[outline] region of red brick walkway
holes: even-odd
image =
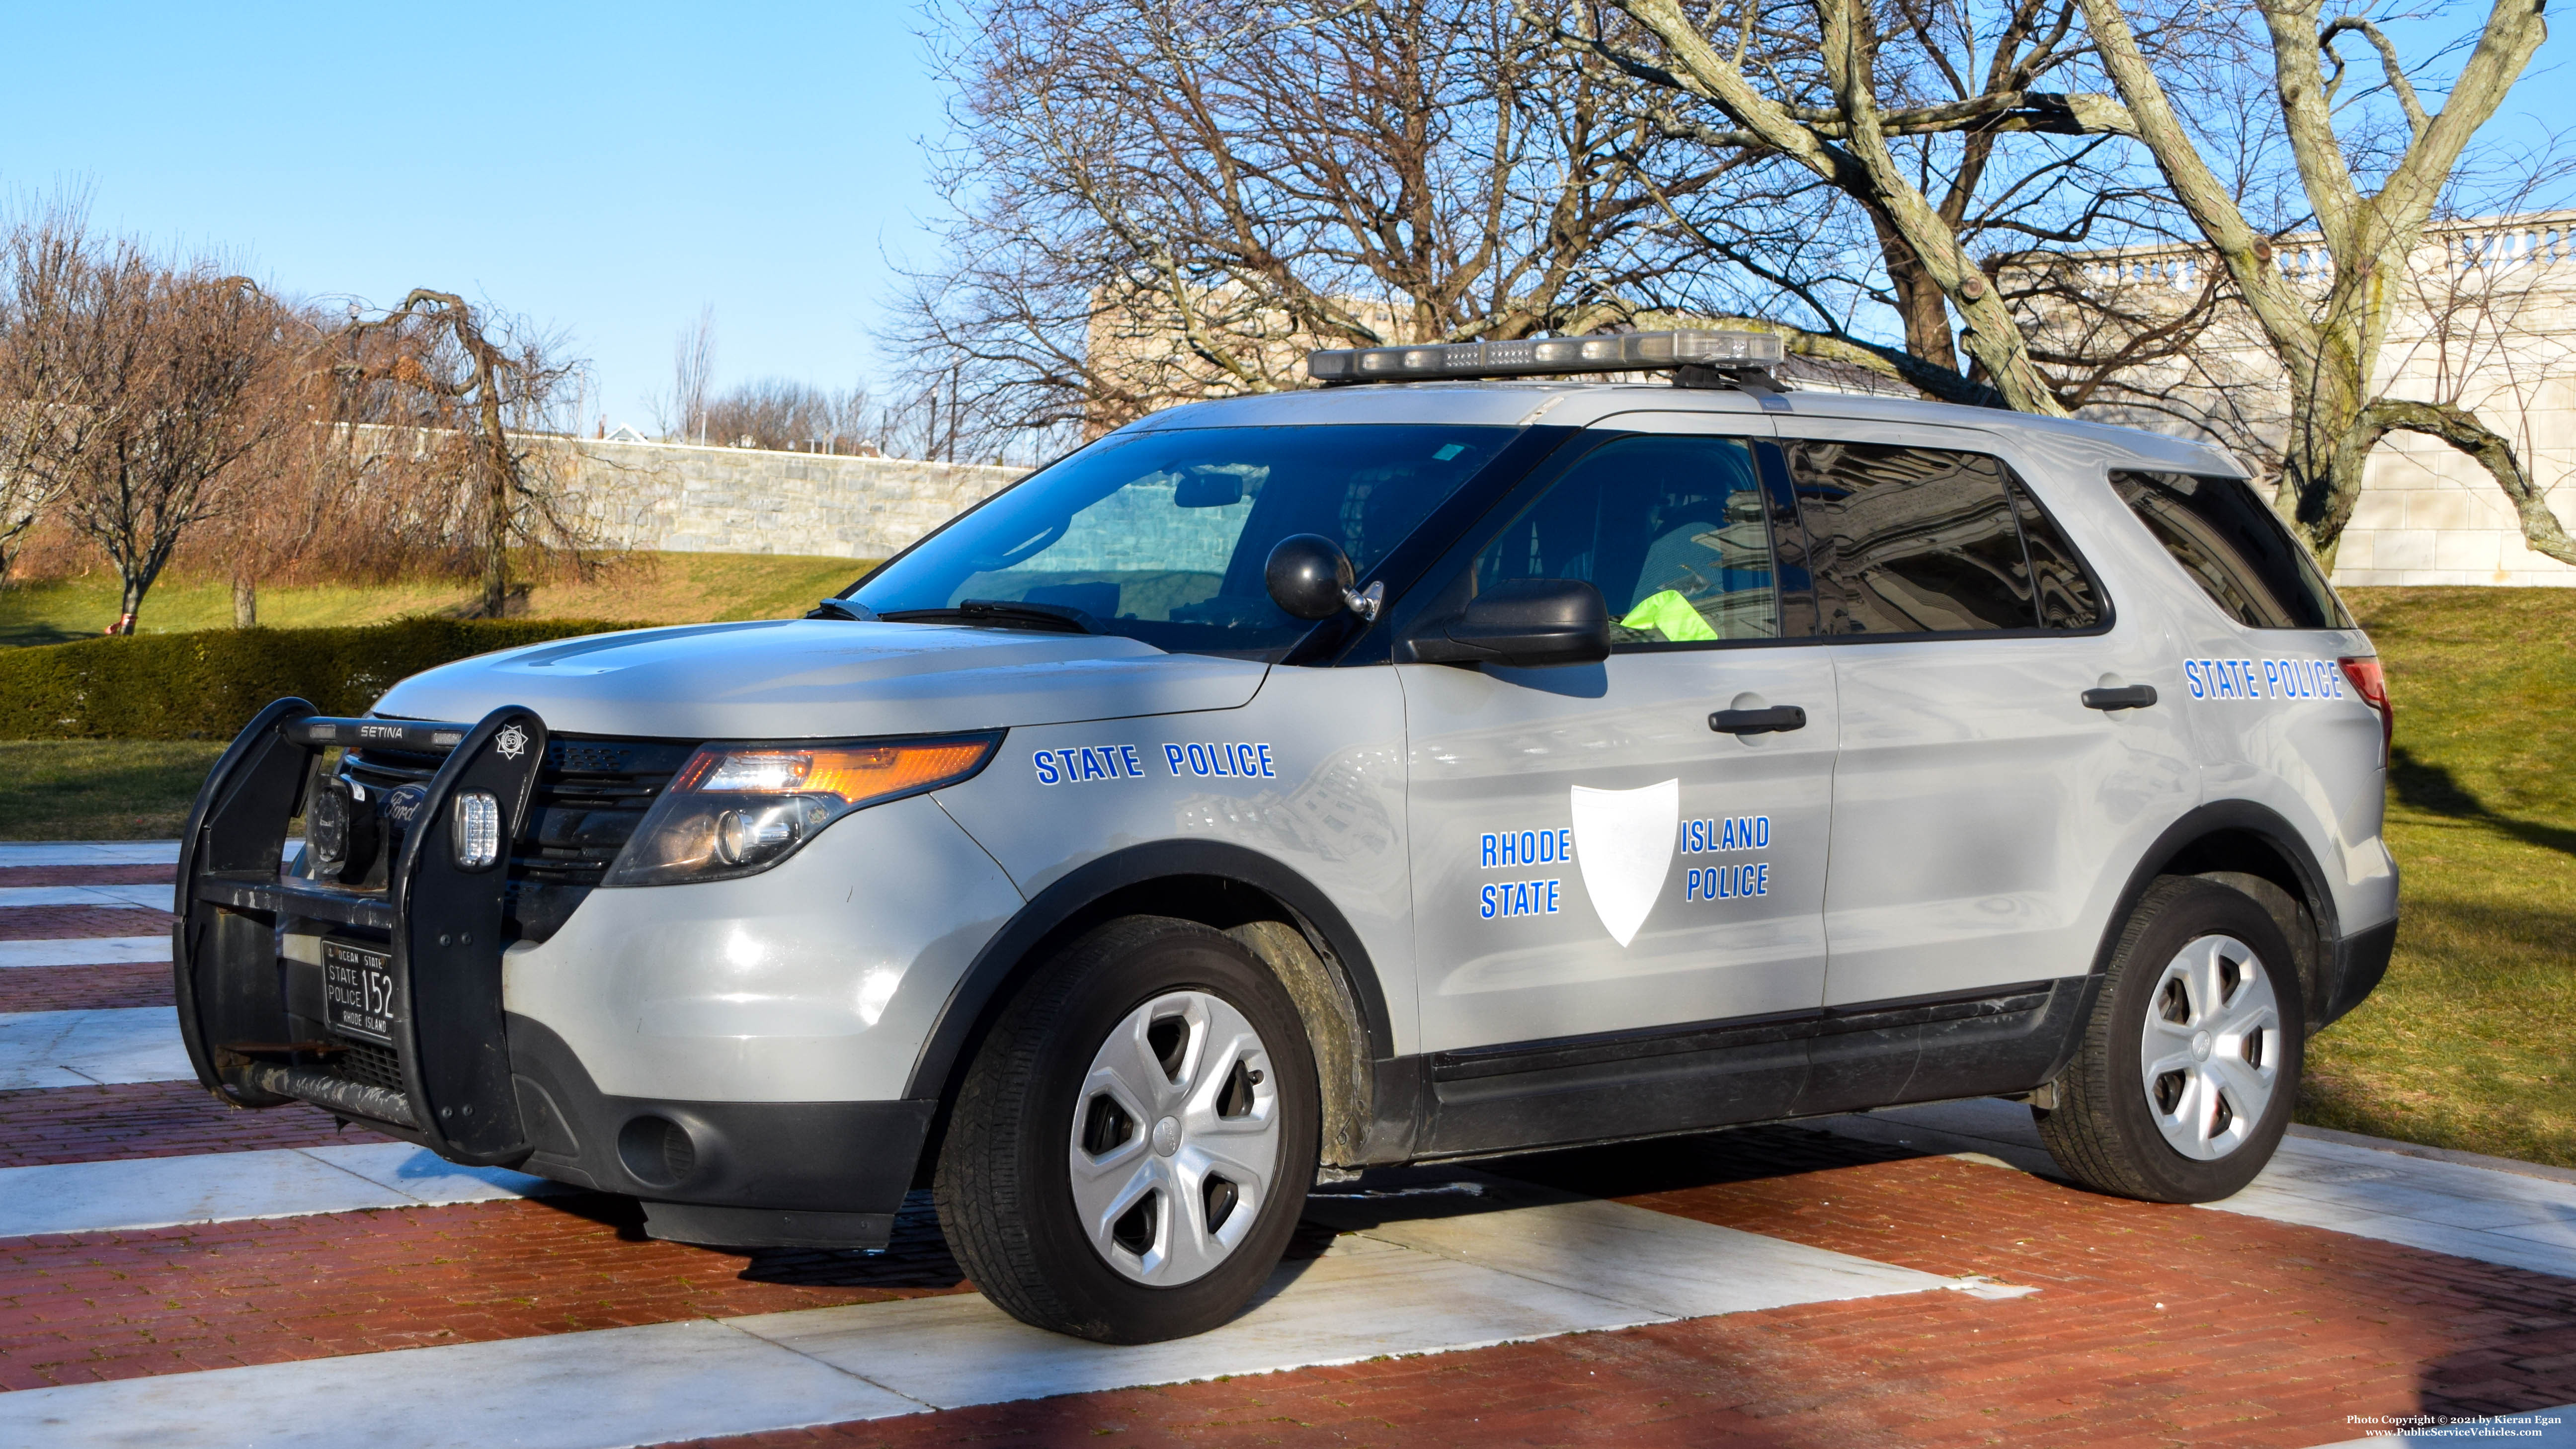
[[[296,1104],[256,1111],[234,1108],[218,1100],[191,1080],[0,1092],[0,1168],[83,1161],[105,1161],[391,1140],[360,1129],[339,1129],[322,1109]]]
[[[131,1232],[54,1236],[0,1242],[0,1389],[137,1377],[193,1370],[970,1291],[923,1213],[910,1214],[883,1256],[792,1249],[733,1254],[644,1239],[631,1200],[584,1197],[322,1215]]]
[[[103,1008],[170,1006],[175,1001],[171,966],[167,963],[124,963],[104,965],[0,968],[0,1013]]]
[[[0,908],[0,941],[72,939],[167,934],[176,919],[168,912],[144,907],[128,908],[80,906],[21,906]],[[7,969],[46,969],[28,967]]]
[[[175,884],[175,865],[98,865],[10,866],[0,867],[0,887],[71,885],[80,886],[131,884]]]
[[[1950,1275],[1978,1273],[2043,1291],[1997,1303],[1947,1293],[1800,1307],[1482,1350],[1164,1388],[1092,1394],[722,1442],[738,1445],[1063,1444],[1106,1436],[1135,1445],[1624,1445],[2264,1445],[2292,1449],[2359,1436],[2346,1415],[2495,1412],[2576,1402],[2576,1282],[2228,1214],[2109,1200],[2011,1172],[1939,1158],[1890,1160],[1853,1145],[1843,1167],[1767,1176],[1765,1138],[1803,1159],[1818,1155],[1812,1134],[1773,1129],[1513,1164],[1522,1175],[1616,1187],[1640,1205]]]

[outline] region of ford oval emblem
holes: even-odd
[[[413,822],[428,794],[427,787],[416,782],[398,786],[383,796],[383,817],[394,825],[408,826]]]

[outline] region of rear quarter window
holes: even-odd
[[[2112,487],[2160,543],[2223,612],[2249,628],[2346,629],[2356,627],[2313,558],[2244,480],[2228,477],[2140,471],[2112,471]]]
[[[1815,547],[1813,568],[1822,632],[1837,635],[1955,634],[2012,630],[2095,628],[2104,616],[2100,593],[2076,552],[2017,478],[1995,457],[1956,450],[1818,439],[1783,444],[1807,534]]]

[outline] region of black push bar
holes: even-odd
[[[172,967],[182,1034],[200,1083],[236,1105],[261,1108],[304,1100],[476,1165],[515,1163],[528,1155],[511,1076],[500,993],[509,845],[525,831],[531,793],[547,752],[547,729],[533,710],[507,705],[473,724],[325,717],[300,698],[267,705],[227,748],[198,794],[180,844]],[[324,749],[371,747],[444,757],[413,807],[381,888],[352,887],[285,871],[280,862],[290,823],[314,795]],[[319,951],[324,940],[359,959],[385,962],[380,1037],[371,1043],[342,1037],[333,1026]],[[498,814],[496,858],[479,864],[460,860],[458,810]],[[358,1052],[390,1047],[400,1089],[347,1069]]]

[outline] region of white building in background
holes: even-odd
[[[2512,442],[2529,475],[2544,488],[2561,523],[2576,533],[2576,211],[2555,211],[2437,224],[2417,252],[2376,374],[2382,395],[2463,405]],[[2431,585],[2576,586],[2576,569],[2528,550],[2507,497],[2475,461],[2431,437],[2392,433],[2368,460],[2362,496],[2335,553],[2333,577],[2338,585]],[[2194,354],[2191,375],[2170,380],[2211,414],[2231,415],[2253,434],[2278,436],[2285,382],[2242,314],[2220,320]],[[2086,265],[2086,281],[2095,288],[2166,289],[2179,298],[2198,294],[2206,255],[2193,247],[2106,252]],[[2322,287],[2331,265],[2321,246],[2293,237],[2279,243],[2276,255],[2290,276]],[[2175,431],[2172,420],[2105,409],[2118,420]]]

